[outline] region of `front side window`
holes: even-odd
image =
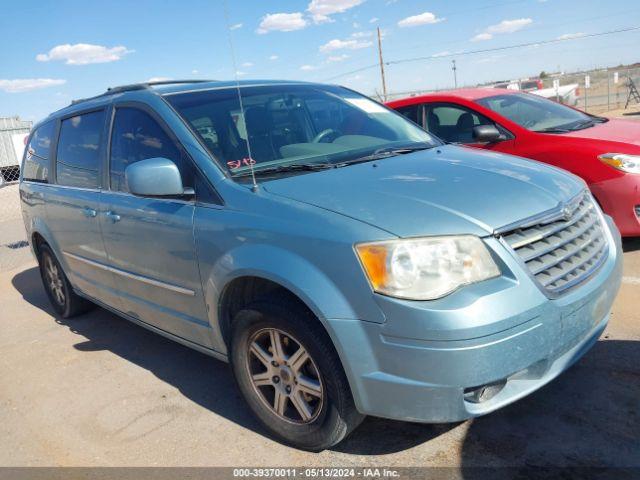
[[[426,129],[431,133],[448,142],[455,143],[473,143],[475,140],[473,134],[473,129],[478,126],[485,125],[495,125],[491,120],[476,112],[460,106],[449,104],[429,106],[426,121]]]
[[[422,121],[420,113],[420,105],[411,105],[403,107],[397,108],[397,111],[410,120],[419,125],[421,125]]]
[[[55,122],[49,122],[39,127],[32,135],[26,150],[26,154],[23,169],[23,179],[36,182],[47,183],[49,179],[50,151],[55,129]]]
[[[173,161],[181,172],[184,185],[190,187],[192,182],[181,151],[175,143],[149,114],[137,108],[117,107],[111,137],[110,160],[110,190],[128,192],[129,190],[126,184],[125,173],[127,166],[142,160],[161,157]],[[215,142],[215,130],[204,124],[200,126],[209,141]]]
[[[56,168],[57,184],[85,188],[98,188],[99,182],[101,139],[104,124],[105,112],[103,110],[74,116],[62,121],[58,143],[56,159]]]
[[[544,98],[531,94],[505,94],[475,100],[477,103],[489,109],[523,127],[532,131],[542,132],[551,131],[559,133],[563,130],[569,131],[592,126],[594,122],[593,118],[581,112]]]
[[[224,165],[233,177],[245,176],[250,164],[257,171],[290,165],[297,166],[343,164],[386,149],[413,147],[428,148],[439,145],[439,141],[405,118],[368,98],[341,87],[310,85],[272,85],[274,86],[241,87],[242,108],[239,100],[238,89],[234,88],[170,94],[166,98],[195,131],[214,158]]]

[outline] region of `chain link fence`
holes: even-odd
[[[624,67],[593,70],[562,75],[560,79],[562,85],[571,84],[578,84],[580,92],[578,99],[577,108],[593,113],[603,113],[608,111],[624,109],[629,97],[629,81],[633,82],[636,88],[640,88],[640,67],[632,68]],[[640,106],[633,97],[629,103],[628,109],[636,109]],[[552,86],[552,79],[545,79],[545,86]],[[586,89],[586,78],[588,74],[590,82],[590,87]]]
[[[5,271],[14,269],[32,260],[30,249],[27,242],[25,230],[21,212],[19,194],[19,186],[17,182],[17,177],[10,177],[15,179],[10,182],[5,181],[0,186],[0,271]]]
[[[552,89],[554,79],[558,79],[561,87],[572,85],[577,85],[577,108],[596,114],[625,109],[630,90],[629,85],[629,80],[633,81],[636,87],[640,90],[640,66],[629,67],[609,68],[563,74],[550,75],[542,79],[544,89]],[[413,96],[445,90],[451,90],[451,88],[395,92],[387,94],[387,100],[393,100],[409,96]],[[640,104],[632,97],[628,106],[628,111],[637,112],[640,108]],[[585,81],[588,74],[590,79],[590,87],[586,88]],[[376,100],[383,100],[379,95]],[[551,99],[556,99],[552,95]]]
[[[12,270],[31,260],[30,250],[26,240],[26,234],[21,213],[18,182],[20,173],[20,165],[27,138],[33,122],[26,120],[21,120],[18,116],[12,117],[0,117],[0,271]]]

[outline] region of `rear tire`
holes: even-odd
[[[284,442],[294,447],[312,451],[320,451],[339,443],[360,424],[365,417],[356,410],[347,379],[331,340],[315,316],[287,296],[252,303],[236,315],[232,325],[231,352],[230,359],[238,386],[250,408],[267,430]]]
[[[70,284],[60,264],[50,248],[47,244],[41,244],[38,249],[39,253],[38,258],[41,277],[45,290],[54,309],[58,314],[64,318],[69,318],[84,313],[94,307],[94,304],[76,294]]]

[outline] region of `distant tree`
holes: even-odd
[[[544,79],[548,77],[548,75],[545,71],[541,71],[539,75],[540,80],[541,79]]]

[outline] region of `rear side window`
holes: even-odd
[[[99,111],[75,116],[62,121],[56,156],[56,166],[57,184],[85,188],[99,188],[99,173],[101,138],[104,125],[105,111]]]
[[[55,122],[49,122],[37,128],[33,134],[26,150],[26,154],[23,169],[23,179],[36,182],[47,183],[49,179],[49,166],[50,150],[55,128]]]
[[[181,173],[184,187],[192,187],[193,182],[188,163],[175,143],[165,132],[162,128],[148,113],[136,108],[117,108],[112,132],[110,162],[110,182],[111,190],[128,192],[125,177],[125,169],[133,163],[150,158],[161,157],[174,161]],[[217,142],[217,136],[215,131],[207,125],[207,130],[210,136],[210,141]]]

